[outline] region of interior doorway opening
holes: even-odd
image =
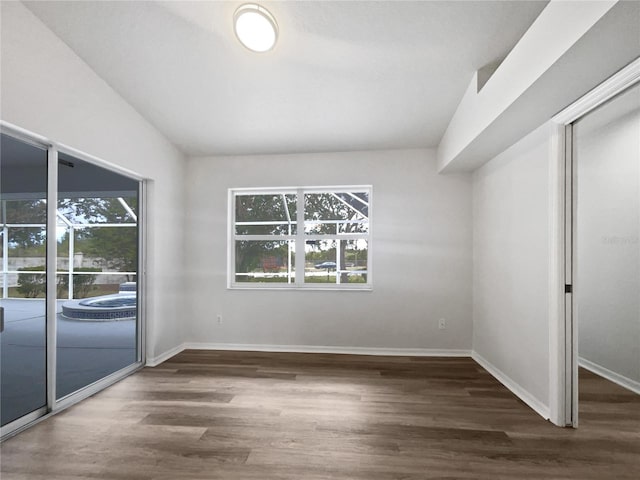
[[[638,240],[640,221],[640,58],[556,116],[554,120],[562,131],[560,135],[564,200],[559,210],[564,227],[557,246],[562,245],[564,292],[559,327],[558,356],[560,369],[558,373],[559,411],[557,423],[578,427],[580,394],[584,414],[597,411],[597,397],[607,394],[637,409],[640,390],[640,253]]]
[[[574,223],[574,319],[577,338],[578,404],[584,416],[593,415],[597,410],[598,398],[604,396],[615,397],[621,405],[627,404],[631,408],[640,401],[640,138],[640,84],[636,84],[572,123],[575,216]]]

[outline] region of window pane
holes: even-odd
[[[58,223],[56,228],[57,238],[57,271],[68,271],[69,263],[69,229],[65,226]]]
[[[367,283],[368,240],[358,240],[333,240],[327,241],[323,240],[307,241],[305,250],[306,254],[305,277],[305,283]]]
[[[7,242],[0,249],[0,262],[3,268],[0,284],[3,293],[0,303],[4,310],[4,328],[0,336],[0,425],[4,426],[47,405],[47,323],[54,320],[46,316],[46,303],[44,299],[46,290],[46,240],[47,150],[2,134],[0,140],[0,214],[3,222],[23,226],[18,228],[9,226],[0,235],[0,243]],[[39,226],[35,228],[25,227],[34,224]]]
[[[97,274],[93,272],[101,270],[94,268],[74,268],[73,279],[73,288],[70,297],[69,286],[69,273],[57,273],[57,299],[82,299],[96,296],[117,294],[126,292],[123,289],[125,285],[130,285],[134,288],[129,290],[135,292],[135,288],[136,276],[105,274]]]
[[[236,241],[235,248],[235,282],[280,283],[289,283],[293,282],[295,267],[294,241],[281,241]]]
[[[229,273],[234,283],[265,283],[274,282],[301,285],[311,283],[337,285],[351,283],[369,284],[367,260],[370,229],[369,212],[370,194],[367,187],[336,187],[335,192],[325,187],[308,187],[297,189],[302,199],[296,194],[269,192],[244,193],[232,191],[234,202],[233,227],[235,259],[234,270]],[[304,253],[304,273],[296,284],[294,262],[287,257],[294,257],[296,247]],[[304,220],[299,223],[296,214],[296,203],[301,200],[304,205]],[[296,236],[299,229],[303,229],[306,238]],[[251,236],[260,237],[253,240]]]
[[[46,228],[40,227],[8,227],[8,270],[17,270],[24,268],[37,267],[36,270],[45,271],[46,253]]]
[[[57,286],[56,291],[56,299],[69,299],[69,287],[68,289],[69,283],[68,274],[56,274],[56,282]]]
[[[327,234],[335,235],[338,234],[351,234],[360,233],[367,234],[369,231],[369,223],[366,219],[361,221],[354,222],[340,221],[327,222],[311,221],[305,221],[305,233],[314,235]]]
[[[275,194],[255,195],[236,195],[235,200],[236,207],[235,218],[235,222],[268,222],[277,221],[286,222],[291,221],[295,223],[296,219],[296,194]]]
[[[369,221],[362,221],[360,222],[355,222],[349,223],[339,224],[339,234],[369,233]]]
[[[124,224],[135,224],[137,220],[137,198],[130,196],[124,196],[122,197],[90,197],[60,198],[58,204],[58,211],[66,220],[75,225],[107,223]]]
[[[138,196],[139,182],[76,158],[60,154],[59,158],[58,179],[59,199],[58,203],[59,221],[65,225],[56,232],[59,259],[56,280],[57,311],[56,394],[58,399],[89,385],[137,361],[138,302],[136,277],[138,252]],[[67,273],[71,268],[73,273],[71,277]]]
[[[336,259],[336,241],[332,240],[312,240],[305,243],[305,283],[336,283],[336,270],[337,266]]]
[[[112,226],[79,228],[74,231],[74,266],[85,268],[96,268],[100,271],[121,272],[137,272],[137,249],[138,245],[136,224],[131,226]],[[65,254],[68,258],[68,245],[63,242],[58,244],[61,256]]]
[[[8,275],[8,286],[9,284],[8,294],[9,298],[45,298],[46,294],[46,278],[45,265],[33,267],[24,267],[18,269],[19,273]]]
[[[341,245],[342,259],[341,263],[342,267],[340,273],[340,283],[367,283],[368,255],[368,241],[363,239],[356,240],[341,241]]]
[[[41,199],[34,200],[6,201],[6,223],[13,224],[46,224],[46,202]]]
[[[368,194],[364,193],[333,192],[329,193],[319,193],[305,194],[304,198],[305,212],[305,220],[359,220],[368,218]]]

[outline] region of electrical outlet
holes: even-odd
[[[438,322],[438,328],[441,329],[445,329],[446,327],[446,319],[442,318],[440,318]]]
[[[217,316],[217,323],[220,324],[222,323],[222,316],[223,315],[219,314]]]

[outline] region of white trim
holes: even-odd
[[[551,230],[550,257],[551,255],[550,287],[553,291],[559,284],[563,289],[565,283],[572,283],[576,266],[571,257],[572,252],[575,247],[574,229],[576,203],[571,190],[575,191],[575,186],[572,169],[572,142],[570,125],[577,120],[625,90],[640,82],[640,57],[639,57],[553,117],[556,138],[552,138],[553,149],[551,162],[560,162],[559,178],[550,184],[555,188],[550,192],[550,205],[552,221],[559,215],[562,219],[562,231],[558,232]],[[564,425],[578,426],[578,325],[573,313],[576,309],[574,294],[558,295],[551,290],[550,295],[550,348],[553,352],[550,356],[550,397],[552,421],[561,426],[564,417]],[[562,185],[564,196],[557,201],[555,187]],[[562,269],[555,262],[555,258],[563,258]],[[560,315],[556,322],[554,315]],[[564,144],[564,151],[560,150]]]
[[[233,283],[226,289],[231,290],[267,290],[280,291],[278,290],[290,291],[294,290],[299,291],[338,291],[351,292],[355,291],[362,292],[373,292],[372,285],[354,283],[348,284],[329,283],[325,284],[320,283],[316,284],[312,283],[297,285],[293,283],[269,283],[249,282],[243,283]]]
[[[552,123],[551,128],[549,172],[549,323],[549,399],[550,421],[559,426],[565,426],[571,423],[571,411],[565,407],[565,385],[570,385],[566,380],[567,376],[566,367],[565,306],[564,280],[565,264],[565,159],[565,126]]]
[[[46,256],[46,281],[45,302],[46,314],[45,318],[46,332],[46,383],[47,407],[48,411],[54,410],[57,396],[57,322],[57,241],[54,241],[57,227],[58,183],[58,152],[55,145],[47,149],[47,200],[46,211],[47,215]]]
[[[580,357],[578,363],[580,367],[582,367],[620,386],[640,395],[640,382],[634,380],[624,376],[595,363]]]
[[[123,276],[130,275],[136,275],[136,272],[126,272],[108,271],[104,272],[100,271],[90,272],[82,272],[72,271],[73,275],[119,275]],[[6,270],[5,273],[12,274],[45,274],[48,272],[45,270],[31,270],[27,271],[23,270]],[[56,271],[54,275],[65,275],[70,273],[68,270],[66,271]],[[47,258],[45,257],[31,257],[34,258]],[[61,258],[67,258],[65,257],[58,257]]]
[[[68,222],[65,218],[65,224],[66,222],[68,227],[79,229],[85,228],[100,227],[134,227],[138,224],[110,224],[106,223],[84,224],[75,224],[67,223]],[[10,228],[46,228],[47,224],[23,223],[25,224],[11,223],[2,223],[0,226]],[[65,217],[57,217],[59,218],[63,218]]]
[[[1,120],[0,121],[0,133],[11,136],[30,145],[45,149],[46,151],[52,144],[52,142],[44,136],[36,134],[11,123]]]
[[[29,143],[42,146],[45,148],[53,147],[60,153],[66,154],[115,173],[123,175],[136,181],[141,181],[146,178],[131,170],[76,149],[62,143],[54,141],[44,136],[36,134],[30,131],[4,120],[0,120],[0,132],[7,133],[20,139],[28,139]]]
[[[305,353],[347,354],[358,355],[392,356],[457,357],[471,357],[471,351],[458,349],[441,349],[407,348],[364,347],[342,346],[287,345],[255,344],[204,343],[198,342],[187,342],[183,344],[184,349],[209,350],[240,351],[268,352]]]
[[[352,192],[363,193],[367,193],[371,187],[371,185],[333,185],[331,186],[298,186],[266,187],[238,187],[230,188],[229,191],[237,192],[242,195],[257,195],[264,194],[264,192],[269,192],[269,194],[296,194],[299,189],[303,190],[307,193],[329,193],[333,192],[344,193]]]
[[[482,367],[513,393],[536,412],[546,420],[550,420],[550,408],[542,402],[536,398],[529,392],[516,382],[475,351],[472,351],[471,357]]]
[[[147,357],[145,364],[146,367],[155,367],[186,349],[185,344],[183,343],[160,354],[154,357]]]
[[[557,114],[552,119],[555,123],[564,124],[569,124],[580,118],[640,80],[640,58],[637,59],[618,72]]]
[[[235,214],[236,208],[235,201],[236,197],[234,189],[228,189],[227,198],[227,267],[226,271],[227,289],[231,289],[234,282],[235,284]],[[234,275],[231,274],[233,270]]]
[[[146,357],[147,291],[147,279],[146,275],[147,265],[147,207],[147,181],[142,179],[139,184],[137,204],[138,206],[138,214],[136,218],[138,225],[138,257],[136,277],[137,286],[137,305],[138,315],[136,328],[137,338],[137,361],[143,364]]]
[[[576,232],[577,206],[577,179],[576,175],[573,130],[573,124],[567,124],[565,128],[565,153],[564,157],[565,165],[564,171],[565,177],[564,217],[565,221],[565,264],[564,281],[565,285],[572,285],[571,292],[565,292],[564,298],[565,308],[565,324],[565,377],[567,382],[565,386],[565,411],[570,412],[566,422],[577,429],[579,422],[578,393],[578,323],[574,314],[577,312],[576,297],[573,292],[576,268],[576,259],[575,255],[577,238]]]
[[[47,405],[22,416],[15,420],[1,427],[0,428],[0,441],[4,441],[29,427],[33,423],[37,421],[47,414],[48,410]]]
[[[303,242],[321,240],[369,240],[369,232],[365,233],[350,233],[328,234],[313,234],[303,233],[302,240]],[[297,235],[280,234],[268,235],[234,234],[234,240],[243,241],[250,241],[273,242],[278,241],[282,242],[289,241],[297,241]],[[15,227],[19,225],[9,225],[9,227]],[[352,224],[356,222],[348,222]]]
[[[304,189],[300,188],[296,191],[296,235],[293,248],[297,257],[294,268],[295,274],[289,284],[298,288],[305,283],[304,281],[306,265],[306,249],[305,228],[304,219],[305,221]],[[340,255],[338,250],[336,247],[336,256]]]
[[[197,350],[266,352],[281,353],[310,353],[388,356],[447,357],[471,357],[471,351],[462,349],[442,349],[408,348],[360,347],[330,346],[296,345],[249,344],[214,343],[192,342],[186,342],[171,349],[156,357],[147,360],[147,366],[154,367],[183,351],[189,349]]]

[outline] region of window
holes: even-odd
[[[231,288],[300,288],[371,289],[371,274],[370,261],[371,241],[370,237],[371,186],[343,187],[318,187],[263,189],[231,189],[229,193],[230,213],[229,266],[228,283]]]

